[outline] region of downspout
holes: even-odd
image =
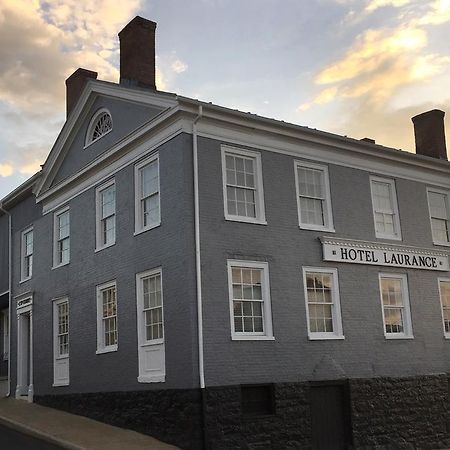
[[[202,106],[199,104],[198,114],[193,122],[193,155],[194,177],[194,208],[195,240],[196,270],[197,311],[198,331],[198,342],[200,387],[203,391],[205,387],[204,368],[203,330],[202,297],[201,270],[200,237],[199,208],[199,188],[198,165],[198,155],[197,122],[202,118],[203,112]]]
[[[0,211],[8,216],[8,293],[9,291],[8,300],[8,324],[9,328],[8,333],[8,387],[7,397],[9,397],[11,393],[11,340],[12,308],[12,217],[10,213],[3,208],[3,205],[0,201]]]

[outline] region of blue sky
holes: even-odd
[[[413,131],[410,119],[413,115],[435,107],[450,111],[450,0],[190,0],[128,0],[116,8],[106,0],[0,0],[0,198],[33,174],[45,160],[65,119],[65,80],[78,66],[97,71],[101,80],[118,81],[118,31],[137,14],[158,22],[156,43],[158,88],[230,107],[357,138],[370,137],[387,146],[414,151]]]

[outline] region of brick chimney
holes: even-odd
[[[118,34],[120,42],[120,84],[145,87],[155,89],[155,37],[156,23],[138,16],[136,16]]]
[[[95,72],[82,68],[78,68],[70,77],[66,79],[66,116],[68,117],[75,106],[85,86],[86,82],[90,79],[96,79],[98,74]]]
[[[445,112],[440,110],[434,109],[415,116],[412,119],[414,126],[416,149],[416,154],[422,155],[444,160],[448,160],[447,155],[444,126],[444,118]]]

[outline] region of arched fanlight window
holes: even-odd
[[[85,146],[87,146],[96,141],[111,131],[113,127],[112,119],[111,115],[108,110],[103,108],[98,111],[95,114],[92,118],[87,131]]]

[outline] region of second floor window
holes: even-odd
[[[22,232],[21,247],[21,281],[29,280],[32,276],[33,260],[33,229],[32,227]]]
[[[401,236],[399,216],[395,186],[394,180],[375,177],[371,177],[370,180],[371,184],[372,202],[376,237],[381,238],[401,240]]]
[[[300,228],[328,231],[334,231],[331,207],[331,200],[327,167],[309,163],[301,162],[296,162],[295,164],[299,221]]]
[[[70,260],[70,213],[68,207],[54,214],[54,266],[56,267],[61,265],[68,264]]]
[[[159,160],[158,155],[155,155],[135,166],[135,232],[138,233],[155,227],[160,224],[160,193],[159,170]]]
[[[96,212],[97,216],[96,233],[97,250],[114,244],[116,239],[116,193],[114,180],[96,189]]]
[[[436,244],[446,245],[450,245],[450,235],[449,222],[450,218],[449,207],[449,196],[446,192],[428,189],[428,200],[433,242]]]
[[[263,191],[261,157],[260,153],[231,147],[223,146],[222,151],[223,179],[224,202],[225,216],[226,220],[232,220],[256,223],[265,223],[265,215]]]

